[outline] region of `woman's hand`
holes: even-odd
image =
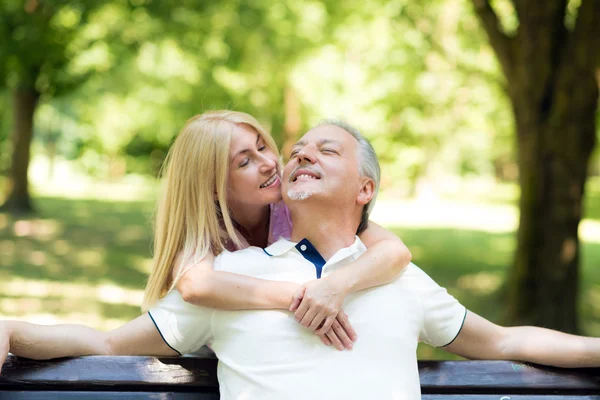
[[[337,348],[340,341],[348,349],[352,348],[352,343],[356,338],[356,333],[349,322],[346,314],[341,311],[341,307],[347,292],[344,287],[340,282],[325,278],[320,279],[305,283],[298,290],[294,296],[289,310],[295,312],[295,319],[301,324],[314,332],[321,337],[324,343],[329,344],[334,344]]]

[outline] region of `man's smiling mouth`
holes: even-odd
[[[295,182],[300,178],[319,180],[321,178],[319,174],[306,168],[298,168],[291,176],[290,182]]]

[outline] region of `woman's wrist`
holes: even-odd
[[[353,288],[355,285],[352,278],[346,274],[342,273],[343,271],[339,270],[321,279],[327,280],[329,285],[333,290],[334,293],[340,295],[344,297],[348,294],[354,291]]]
[[[301,285],[293,282],[277,282],[277,286],[276,295],[273,300],[275,304],[274,305],[276,309],[284,309],[288,310],[292,303],[294,295]]]

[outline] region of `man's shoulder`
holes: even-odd
[[[250,263],[254,260],[264,262],[265,259],[269,259],[269,257],[262,248],[253,246],[247,248],[235,251],[231,251],[225,250],[218,255],[215,260],[214,267],[215,270],[227,270],[237,266],[238,267]]]
[[[409,288],[416,290],[418,290],[420,287],[433,285],[438,286],[438,284],[424,271],[415,264],[410,262],[404,269],[393,283],[398,284],[405,285]]]

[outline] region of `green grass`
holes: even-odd
[[[0,318],[15,318],[44,323],[79,322],[101,329],[110,329],[139,315],[143,288],[149,271],[151,258],[151,216],[155,196],[142,200],[133,200],[135,196],[119,200],[104,200],[74,199],[47,195],[34,199],[39,212],[34,216],[19,219],[0,213]],[[473,227],[478,221],[458,226],[420,226],[418,218],[407,225],[390,220],[387,225],[402,238],[412,251],[414,261],[470,309],[494,321],[498,321],[503,313],[503,304],[498,292],[511,261],[515,243],[512,228],[498,230]],[[582,248],[582,287],[580,313],[583,328],[587,334],[600,336],[600,258],[600,235],[588,234]],[[596,223],[600,220],[600,184],[589,188],[586,211],[586,217]],[[475,202],[491,214],[515,202],[509,195],[499,204],[488,203],[485,199],[468,198],[469,204]],[[421,346],[418,354],[423,358],[448,358],[444,352]],[[465,220],[476,218],[466,213]]]

